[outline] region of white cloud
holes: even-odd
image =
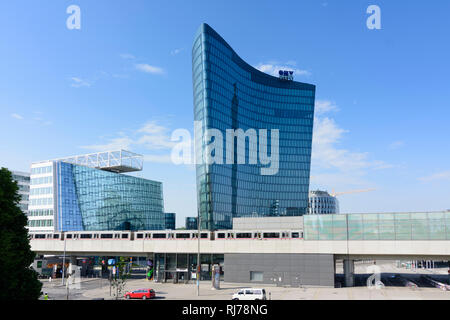
[[[167,129],[165,126],[158,125],[156,121],[148,121],[147,123],[138,130],[138,132],[154,134],[156,133],[160,133],[168,130]]]
[[[334,102],[333,102],[326,100],[317,100],[315,104],[315,114],[318,115],[322,115],[326,113],[328,113],[332,111],[339,111],[339,109]]]
[[[165,73],[163,69],[159,67],[153,66],[146,64],[136,64],[135,66],[138,70],[146,73],[155,74],[163,74]]]
[[[184,50],[184,48],[179,48],[175,49],[171,51],[171,55],[174,56],[178,54]]]
[[[396,141],[392,142],[389,146],[390,151],[391,150],[395,150],[400,148],[404,146],[405,145],[404,141]]]
[[[450,169],[449,171],[445,171],[433,174],[429,176],[419,178],[418,180],[422,181],[423,182],[443,181],[450,181]]]
[[[19,120],[23,120],[24,118],[20,115],[16,113],[12,113],[11,116],[12,117]]]
[[[170,154],[158,155],[152,155],[146,154],[148,155],[144,155],[144,160],[145,162],[158,163],[172,163],[171,155]]]
[[[100,152],[105,151],[118,150],[122,149],[129,150],[132,144],[133,144],[133,140],[127,137],[118,137],[120,138],[115,138],[111,139],[105,144],[91,145],[81,146],[81,148]]]
[[[76,88],[83,87],[83,86],[90,87],[91,85],[91,83],[78,77],[73,77],[69,78],[72,80],[71,86]]]
[[[262,72],[278,77],[279,73],[278,75],[279,70],[287,70],[294,71],[294,77],[297,76],[309,76],[312,74],[308,71],[295,68],[291,67],[296,65],[296,61],[288,61],[290,62],[284,64],[268,63],[261,63],[254,67]]]
[[[108,139],[107,143],[101,144],[89,145],[81,146],[81,148],[96,151],[100,151],[124,149],[132,151],[136,148],[150,152],[150,154],[144,154],[144,161],[160,163],[171,163],[171,149],[177,143],[172,141],[171,142],[170,130],[169,128],[157,123],[156,121],[149,121],[138,129],[127,133],[123,132],[118,133],[119,137]]]
[[[135,56],[131,54],[127,53],[123,53],[125,54],[120,54],[120,57],[123,59],[130,60],[135,59]]]
[[[343,185],[362,185],[368,183],[364,177],[371,170],[378,170],[391,168],[391,165],[379,160],[371,160],[368,152],[355,152],[338,146],[344,135],[350,131],[341,128],[332,118],[324,115],[329,112],[339,110],[337,106],[331,101],[319,100],[316,103],[316,115],[314,121],[314,128],[312,149],[311,172],[311,182],[327,186],[336,189]]]

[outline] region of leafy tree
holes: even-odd
[[[35,257],[35,253],[31,251],[29,240],[28,231],[26,228],[27,222],[27,218],[20,208],[19,204],[21,197],[18,193],[18,186],[16,181],[13,181],[11,172],[5,168],[0,168],[0,268],[1,272],[0,277],[0,300],[35,300],[40,297],[42,284],[38,279],[37,274],[30,266],[33,262]]]
[[[122,297],[124,293],[125,286],[127,281],[130,277],[131,276],[132,264],[125,259],[124,257],[120,257],[115,266],[116,268],[116,275],[112,277],[111,281],[111,285],[114,289],[113,290],[113,294],[116,300]]]

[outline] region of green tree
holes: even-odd
[[[122,297],[124,293],[125,286],[127,281],[130,277],[131,276],[132,264],[125,259],[124,257],[120,257],[115,266],[116,268],[116,272],[115,276],[112,277],[111,281],[111,285],[113,288],[113,296],[114,296],[116,300]]]
[[[13,180],[11,172],[5,168],[0,168],[0,272],[0,300],[35,300],[40,297],[42,284],[38,279],[37,274],[30,266],[33,262],[35,257],[35,253],[31,251],[29,240],[28,231],[26,228],[27,222],[27,218],[20,208],[19,204],[21,197],[18,193],[18,187],[17,182]]]

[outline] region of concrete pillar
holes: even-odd
[[[343,263],[344,274],[345,284],[346,287],[353,287],[354,285],[354,260],[344,260]]]
[[[75,269],[74,267],[77,265],[77,257],[75,256],[70,256],[70,261],[69,266],[67,271],[69,276],[71,274],[76,270]]]

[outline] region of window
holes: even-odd
[[[236,238],[251,238],[252,236],[252,234],[250,233],[237,233],[236,236]]]
[[[101,238],[104,239],[112,239],[113,237],[113,235],[111,234],[101,234]]]
[[[263,236],[265,238],[279,238],[280,236],[280,234],[278,233],[264,233]]]
[[[262,282],[263,280],[263,272],[257,271],[250,271],[250,281],[255,281]],[[246,293],[247,295],[247,292]]]
[[[153,238],[156,239],[166,238],[166,234],[162,233],[155,233],[154,235],[153,233]]]

